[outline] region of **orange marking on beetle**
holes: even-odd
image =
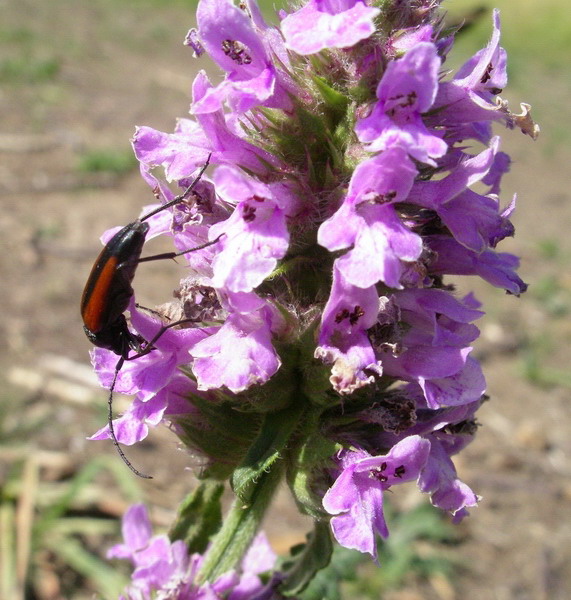
[[[85,305],[82,315],[84,323],[92,332],[96,333],[101,330],[104,325],[102,321],[105,306],[108,302],[108,293],[117,270],[118,258],[115,256],[110,256],[101,271]]]

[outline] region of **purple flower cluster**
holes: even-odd
[[[147,356],[124,363],[115,390],[136,396],[130,409],[114,423],[117,440],[128,445],[141,440],[160,422],[169,422],[187,446],[203,455],[207,476],[226,478],[250,455],[265,418],[295,405],[300,420],[276,451],[300,508],[318,520],[328,519],[339,544],[376,556],[376,535],[389,535],[383,515],[384,490],[413,480],[435,505],[461,519],[479,499],[457,476],[451,457],[471,441],[485,388],[483,373],[470,352],[479,332],[473,322],[483,315],[473,295],[458,297],[445,275],[475,275],[517,297],[527,288],[516,272],[518,258],[495,250],[498,243],[515,232],[510,219],[516,200],[500,203],[500,180],[511,164],[491,129],[494,121],[536,137],[538,131],[525,104],[521,115],[514,114],[498,95],[506,83],[506,52],[499,46],[500,22],[495,10],[491,41],[449,78],[442,67],[455,39],[443,34],[435,0],[381,2],[311,0],[298,11],[282,15],[279,29],[266,23],[255,1],[199,0],[198,25],[185,39],[197,57],[208,54],[226,74],[217,85],[202,70],[194,80],[189,118],[179,120],[173,134],[139,127],[132,142],[142,175],[162,203],[187,186],[208,157],[215,168],[197,184],[191,199],[148,219],[152,235],[169,234],[179,252],[214,240],[211,246],[186,255],[189,270],[170,306],[160,308],[168,319],[192,319],[192,326],[166,332]],[[151,339],[162,323],[131,305],[131,327],[146,340]],[[110,386],[117,356],[97,348],[92,358],[102,384]],[[192,572],[192,560],[181,563],[174,545],[166,546],[168,579]],[[128,552],[138,569],[146,568],[137,553]],[[107,426],[92,437],[109,438]]]
[[[274,566],[277,558],[263,533],[258,534],[236,570],[229,571],[211,583],[197,583],[197,575],[204,559],[199,553],[189,554],[185,541],[179,540],[171,542],[165,534],[153,536],[147,510],[144,505],[132,505],[123,517],[122,528],[124,543],[113,546],[108,552],[107,557],[129,560],[134,568],[130,584],[121,600],[150,600],[154,598],[168,598],[172,600],[218,600],[223,597],[229,600],[271,600],[271,591],[268,585],[263,583],[260,574],[271,570]]]

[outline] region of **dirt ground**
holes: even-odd
[[[7,425],[42,422],[35,435],[0,447],[0,478],[7,474],[10,461],[33,455],[42,467],[42,478],[66,477],[96,453],[114,454],[111,445],[84,440],[105,422],[105,394],[94,386],[88,370],[90,346],[82,331],[78,306],[83,284],[99,248],[98,235],[109,227],[131,221],[141,206],[154,200],[135,168],[121,174],[78,168],[83,156],[97,150],[127,156],[135,124],[171,131],[176,117],[187,115],[191,80],[198,68],[209,68],[207,58],[198,63],[180,42],[193,22],[192,11],[181,2],[87,0],[13,1],[1,6],[0,38],[1,65],[16,64],[23,56],[26,67],[15,72],[1,67],[0,186],[1,284],[0,356],[1,406]],[[482,338],[477,348],[489,385],[490,400],[479,413],[481,427],[474,443],[456,463],[462,479],[483,497],[481,504],[460,527],[462,542],[455,550],[463,564],[451,585],[440,578],[421,585],[413,583],[389,596],[394,600],[561,600],[571,597],[571,429],[569,356],[571,291],[569,265],[571,242],[565,228],[571,221],[568,135],[549,133],[571,117],[560,99],[557,121],[549,111],[549,98],[567,89],[546,79],[525,97],[511,89],[509,100],[536,102],[545,137],[534,143],[517,132],[505,132],[504,149],[511,153],[515,163],[503,189],[504,204],[517,191],[516,237],[500,249],[522,255],[521,277],[531,284],[529,293],[518,299],[478,283],[477,292],[488,314],[481,324]],[[179,476],[189,461],[168,432],[161,431],[128,456],[156,479],[139,483],[158,525],[167,525],[191,481]],[[138,297],[145,306],[166,301],[182,273],[177,265],[148,264],[136,279]],[[283,550],[302,536],[304,526],[285,508],[269,530],[276,549]],[[104,491],[107,509],[120,515],[127,503],[112,486]]]

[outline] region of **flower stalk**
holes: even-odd
[[[222,575],[234,569],[240,562],[257,534],[261,522],[283,476],[283,464],[276,460],[253,484],[249,492],[250,502],[246,506],[238,495],[225,516],[222,526],[213,538],[210,546],[204,556],[204,560],[196,577],[196,583],[201,584],[214,581]]]

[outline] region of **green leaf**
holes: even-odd
[[[353,550],[351,550],[335,545],[330,563],[326,568],[318,572],[308,586],[302,593],[298,595],[299,600],[342,600],[341,587],[342,582],[355,581],[357,577],[356,567],[361,563],[371,558]],[[346,596],[352,598],[356,596]]]
[[[324,469],[335,452],[336,448],[335,444],[320,434],[320,421],[321,411],[317,409],[306,414],[303,424],[303,431],[299,432],[300,441],[289,452],[287,459],[287,470],[286,475],[289,486],[298,505],[303,512],[317,519],[321,519],[326,515],[322,506],[322,495],[315,493],[317,479],[324,476]],[[324,487],[328,487],[327,482]]]
[[[273,464],[282,458],[291,436],[300,423],[303,410],[303,402],[298,402],[283,410],[267,414],[264,419],[261,429],[258,436],[249,450],[243,462],[235,471],[232,478],[232,488],[240,500],[246,505],[250,502],[251,494],[254,489],[258,480],[271,469]]]
[[[185,498],[179,507],[177,516],[169,532],[169,536],[172,541],[179,540],[185,540],[190,553],[203,553],[208,545],[210,538],[220,527],[222,520],[220,499],[225,488],[222,484],[210,481],[201,483],[196,489]]]
[[[333,547],[328,522],[316,522],[314,530],[307,537],[307,543],[291,549],[296,559],[290,565],[284,564],[285,578],[279,590],[286,596],[295,596],[305,589],[319,571],[328,565],[332,555]]]
[[[199,410],[200,417],[198,420],[195,415],[175,419],[180,429],[180,438],[187,447],[194,448],[211,459],[211,464],[204,470],[202,478],[211,478],[219,480],[227,479],[231,474],[236,466],[242,460],[255,437],[259,427],[259,417],[253,414],[237,411],[228,402],[215,402],[211,400],[193,396],[189,399]]]
[[[334,109],[337,113],[341,114],[345,113],[349,104],[349,98],[336,90],[329,85],[325,79],[319,76],[315,76],[313,80],[323,100],[328,107]]]

